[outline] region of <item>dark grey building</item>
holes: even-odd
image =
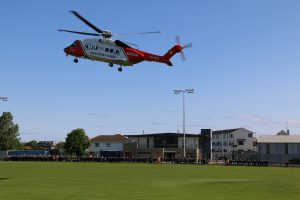
[[[259,135],[261,136],[257,136],[258,152],[258,156],[260,160],[267,160],[272,164],[282,164],[286,163],[286,161],[296,158],[300,158],[300,135]]]

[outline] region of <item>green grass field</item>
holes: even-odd
[[[140,200],[149,199],[153,200],[162,199],[189,199],[236,200],[260,199],[267,200],[300,199],[300,168],[251,167],[206,166],[200,165],[178,165],[162,164],[90,163],[38,162],[0,162],[0,200],[20,199],[37,200],[52,199],[65,199],[69,200],[80,199],[136,199]]]

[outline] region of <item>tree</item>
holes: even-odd
[[[75,129],[68,134],[64,145],[65,151],[70,155],[76,155],[77,157],[81,157],[84,153],[86,149],[91,145],[90,141],[88,137],[85,133],[84,129],[77,128],[79,129]]]
[[[58,154],[60,154],[64,153],[65,149],[64,148],[65,143],[63,142],[59,142],[55,145],[55,149]]]
[[[15,149],[20,147],[20,139],[18,138],[19,134],[19,129],[17,124],[14,124],[12,114],[9,112],[3,112],[3,114],[0,118],[0,150],[6,150]]]

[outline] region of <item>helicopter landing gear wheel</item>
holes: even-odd
[[[109,63],[109,67],[113,67],[113,63]]]
[[[118,70],[120,72],[122,72],[122,67],[119,67]]]
[[[78,63],[78,59],[75,58],[73,61],[75,62],[73,63]]]

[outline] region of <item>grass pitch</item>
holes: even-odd
[[[198,199],[227,200],[267,200],[300,199],[300,168],[251,167],[241,167],[190,165],[148,164],[104,163],[77,163],[55,162],[0,162],[0,200],[20,199],[37,200],[52,199],[98,199],[145,200],[149,199],[154,200],[162,199],[166,200],[171,199],[188,199],[193,200]]]

